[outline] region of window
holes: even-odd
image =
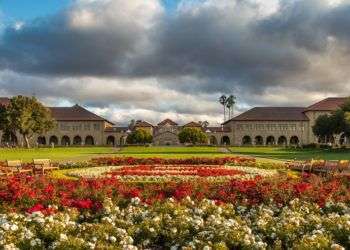
[[[100,124],[94,124],[94,130],[100,130]]]
[[[73,131],[77,131],[81,130],[81,124],[77,125],[73,125],[72,128]]]
[[[84,126],[84,130],[85,130],[89,131],[90,129],[90,124],[85,124]]]
[[[70,126],[69,126],[65,124],[60,124],[60,130],[65,131],[69,131],[70,130]]]

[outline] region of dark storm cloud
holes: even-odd
[[[334,7],[325,0],[281,0],[275,12],[263,13],[271,8],[267,3],[275,1],[227,0],[185,1],[173,14],[167,14],[156,0],[135,0],[131,1],[115,0],[111,1],[82,1],[54,16],[41,18],[25,24],[20,29],[6,28],[0,40],[0,70],[8,70],[18,75],[16,80],[0,79],[0,90],[13,94],[32,91],[44,96],[63,96],[72,101],[85,102],[91,106],[106,107],[114,102],[119,103],[124,110],[141,108],[162,113],[169,111],[187,114],[214,114],[218,110],[214,104],[219,94],[235,92],[240,98],[241,106],[277,104],[291,105],[310,102],[326,94],[341,95],[348,90],[349,79],[350,19],[350,5],[345,2]]]
[[[152,4],[145,4],[139,7],[140,1],[122,4],[118,1],[114,1],[101,3],[95,2],[88,4],[77,5],[56,15],[37,19],[24,25],[20,30],[10,27],[5,30],[0,45],[0,65],[4,68],[26,73],[50,75],[73,76],[91,75],[98,76],[120,75],[129,70],[124,67],[137,50],[147,34],[147,22],[151,22],[152,15],[158,15],[157,10],[153,10]],[[135,9],[136,7],[140,8],[145,7],[144,11]],[[132,13],[123,13],[128,11]]]

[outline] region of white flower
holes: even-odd
[[[345,248],[340,245],[334,243],[334,244],[331,245],[331,249],[334,250],[345,250]]]
[[[110,236],[109,239],[112,243],[115,243],[117,239],[116,238],[115,236]]]
[[[18,230],[18,226],[14,224],[10,227],[11,232],[12,231],[17,231]]]
[[[61,241],[65,241],[69,239],[68,238],[66,234],[61,233],[59,236],[59,240]]]

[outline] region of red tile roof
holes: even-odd
[[[159,125],[157,126],[163,126],[167,124],[174,125],[172,126],[176,126],[179,125],[170,119],[166,119],[161,122],[157,124]]]
[[[2,106],[6,106],[10,103],[10,99],[6,97],[0,97],[0,105]]]
[[[184,125],[182,126],[184,127],[202,127],[201,124],[200,124],[196,122],[192,122],[194,121],[188,123]]]
[[[225,122],[224,125],[230,121],[308,121],[308,119],[304,113],[305,107],[255,107],[235,117],[230,120]]]
[[[78,105],[75,105],[71,107],[49,107],[50,111],[51,109],[52,116],[55,120],[60,121],[105,121],[111,124],[113,124],[113,123],[97,115]]]
[[[350,98],[346,97],[331,97],[325,99],[310,106],[305,109],[305,111],[334,111],[340,107],[342,105]]]
[[[135,127],[153,127],[153,125],[145,121],[139,121],[141,120],[137,121],[136,122]]]

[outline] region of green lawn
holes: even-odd
[[[30,162],[34,158],[48,158],[54,161],[58,161],[62,162],[67,161],[82,161],[87,160],[93,157],[103,156],[108,155],[113,155],[117,149],[109,147],[68,147],[70,148],[63,147],[58,148],[48,148],[18,149],[10,149],[0,148],[0,161],[8,160],[12,160],[19,159],[25,162]]]
[[[34,158],[48,158],[54,161],[64,162],[67,161],[84,161],[94,157],[109,156],[149,157],[175,158],[196,157],[220,157],[240,155],[259,157],[258,160],[271,159],[279,160],[298,159],[328,159],[333,160],[350,159],[350,150],[343,150],[299,149],[289,149],[274,147],[230,147],[231,153],[224,152],[222,148],[210,147],[128,147],[122,148],[119,152],[117,148],[105,147],[70,147],[68,148],[62,147],[60,148],[21,149],[0,149],[0,161],[19,159],[26,162],[30,162]]]
[[[267,158],[286,160],[297,159],[297,160],[314,159],[339,160],[348,159],[350,160],[350,149],[335,149],[331,150],[321,149],[293,149],[273,147],[231,147],[230,149],[233,154],[240,154],[258,157]]]
[[[125,147],[115,154],[122,156],[141,157],[151,157],[174,158],[197,157],[219,157],[232,156],[232,154],[223,152],[222,149],[214,147]]]

